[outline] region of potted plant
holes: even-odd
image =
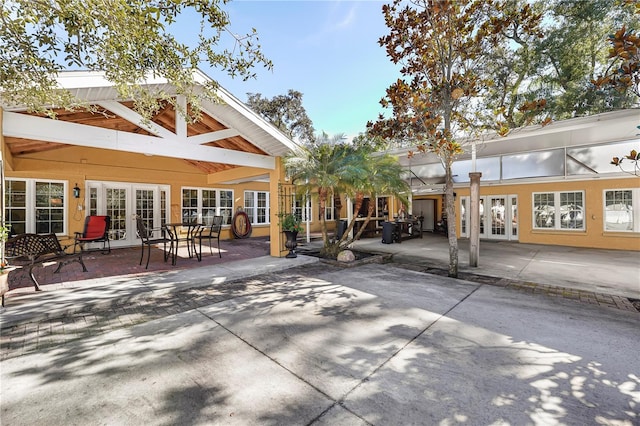
[[[9,291],[8,278],[9,272],[16,268],[9,267],[6,261],[5,256],[5,242],[7,241],[9,234],[9,227],[0,224],[0,287],[1,305],[4,309],[4,294]]]
[[[281,220],[281,225],[282,229],[285,234],[286,238],[285,247],[289,249],[289,253],[285,256],[288,258],[293,258],[298,257],[294,250],[297,246],[297,233],[303,230],[301,222],[302,221],[292,214],[285,214]]]

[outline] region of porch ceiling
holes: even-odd
[[[69,72],[61,74],[60,85],[70,90],[76,97],[96,106],[97,112],[90,112],[85,110],[69,111],[62,109],[56,109],[57,121],[16,108],[5,109],[3,116],[3,130],[5,144],[13,157],[18,158],[75,145],[180,158],[188,164],[206,174],[210,174],[241,166],[272,168],[274,161],[272,157],[284,155],[294,146],[293,142],[222,88],[218,91],[221,103],[203,102],[201,119],[194,123],[187,123],[170,103],[165,104],[148,125],[142,123],[141,117],[133,110],[133,100],[115,101],[117,94],[100,73],[80,72]],[[153,86],[171,93],[171,88],[166,83],[154,82]],[[202,81],[208,78],[203,74],[198,76]]]

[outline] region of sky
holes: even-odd
[[[384,50],[378,43],[378,39],[388,33],[381,10],[384,2],[375,0],[347,1],[318,0],[314,1],[292,0],[281,1],[233,0],[222,7],[229,13],[232,31],[246,35],[253,27],[257,30],[263,53],[274,63],[272,72],[261,67],[256,68],[257,78],[244,82],[240,79],[232,79],[202,63],[202,70],[243,102],[247,100],[247,93],[260,93],[269,99],[277,95],[285,95],[291,88],[303,94],[303,105],[313,123],[316,133],[325,132],[331,135],[344,134],[349,139],[365,130],[367,121],[374,120],[383,110],[379,103],[387,88],[399,77],[398,66],[391,63]]]

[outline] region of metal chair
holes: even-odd
[[[200,231],[194,238],[199,241],[199,259],[201,258],[202,250],[202,240],[208,240],[210,249],[211,255],[213,255],[212,248],[212,240],[216,239],[219,256],[221,259],[220,242],[220,234],[222,226],[223,220],[223,216],[213,216],[212,224],[208,227],[203,227]]]
[[[79,246],[81,251],[84,251],[84,244],[95,242],[103,242],[102,254],[106,254],[110,253],[109,231],[110,225],[110,216],[102,216],[92,215],[85,218],[84,228],[83,232],[76,232],[74,240],[74,253],[76,246]]]
[[[136,218],[137,229],[138,235],[141,240],[141,252],[140,265],[142,264],[145,246],[147,247],[147,255],[148,253],[145,269],[148,269],[148,266],[150,258],[150,251],[151,245],[154,245],[162,243],[164,250],[164,261],[166,262],[170,255],[172,255],[173,263],[175,265],[174,253],[173,238],[166,236],[166,228],[164,227],[157,229],[148,229],[146,226],[142,217],[138,216]],[[154,231],[162,230],[162,237],[153,237]],[[167,243],[170,243],[170,249],[167,253]]]

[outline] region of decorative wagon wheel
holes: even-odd
[[[249,237],[251,235],[252,229],[250,221],[247,214],[243,210],[239,208],[234,214],[231,225],[232,231],[235,237],[241,239]]]

